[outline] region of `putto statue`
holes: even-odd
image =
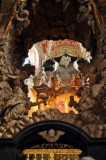
[[[91,11],[92,11],[90,6],[89,5],[87,9],[84,5],[82,7],[81,5],[79,9],[80,13],[78,16],[78,20],[80,23],[80,20],[81,16],[80,18],[81,14],[83,16],[83,20],[87,19],[88,24],[92,30],[93,34],[95,34],[95,18]]]
[[[49,142],[56,142],[60,137],[60,136],[65,134],[65,132],[59,130],[49,129],[51,130],[46,131],[48,130],[37,133]]]

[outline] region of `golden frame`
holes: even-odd
[[[30,155],[34,155],[34,160],[36,160],[36,155],[39,154],[41,155],[41,160],[43,160],[43,155],[49,155],[49,160],[54,160],[55,159],[54,156],[55,154],[60,155],[67,155],[67,160],[71,160],[69,157],[69,156],[73,156],[74,159],[73,160],[79,160],[79,155],[83,152],[79,149],[27,149],[23,151],[23,154],[26,155],[26,160],[30,160]],[[60,159],[62,160],[62,156]]]

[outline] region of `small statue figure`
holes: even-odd
[[[59,130],[55,131],[54,129],[49,129],[51,130],[46,131],[48,130],[37,133],[49,142],[55,142],[61,137],[59,136],[66,134],[64,132]]]
[[[38,6],[39,2],[39,0],[32,0],[31,4],[33,12],[34,17],[36,14],[36,10]]]
[[[55,88],[56,90],[60,87],[61,79],[57,73],[56,76],[56,87]]]
[[[74,96],[70,96],[70,99],[69,104],[68,104],[72,111],[76,114],[78,114],[78,112],[75,108],[79,105],[78,104],[74,99]]]
[[[78,16],[78,20],[80,23],[80,17],[82,14],[83,17],[83,21],[86,17],[88,21],[88,24],[92,30],[93,34],[95,34],[95,18],[92,12],[91,4],[90,6],[89,4],[87,9],[87,7],[83,5],[82,7],[81,5],[79,9],[80,13]]]
[[[59,64],[65,67],[66,69],[71,61],[71,58],[68,56],[64,56],[66,55],[62,56],[61,60],[60,58],[60,63]]]
[[[28,86],[29,90],[30,89],[34,87],[34,84],[33,79],[34,79],[33,75],[29,75],[31,76],[29,78],[24,80],[24,84]]]
[[[38,80],[39,78],[39,86],[41,86],[43,84],[47,85],[46,80],[47,76],[45,70],[45,69],[46,68],[42,67],[40,72],[37,78]]]
[[[22,3],[19,2],[21,2],[20,0],[17,4],[17,7],[15,12],[14,15],[17,21],[17,27],[16,25],[17,29],[19,35],[23,29],[28,27],[30,23],[29,18],[28,20],[29,15],[29,11],[28,10],[24,10],[24,6],[26,6]]]

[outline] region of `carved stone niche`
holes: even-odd
[[[38,132],[38,136],[39,135],[46,140],[48,141],[46,142],[56,142],[60,137],[61,136],[65,134],[66,133],[60,130],[48,129],[50,130],[41,131],[43,132]]]

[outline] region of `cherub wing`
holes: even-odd
[[[57,135],[59,135],[60,136],[65,134],[65,132],[58,130],[57,131]]]
[[[45,139],[46,136],[47,138],[47,131],[41,131],[43,132],[39,132],[38,134]]]

